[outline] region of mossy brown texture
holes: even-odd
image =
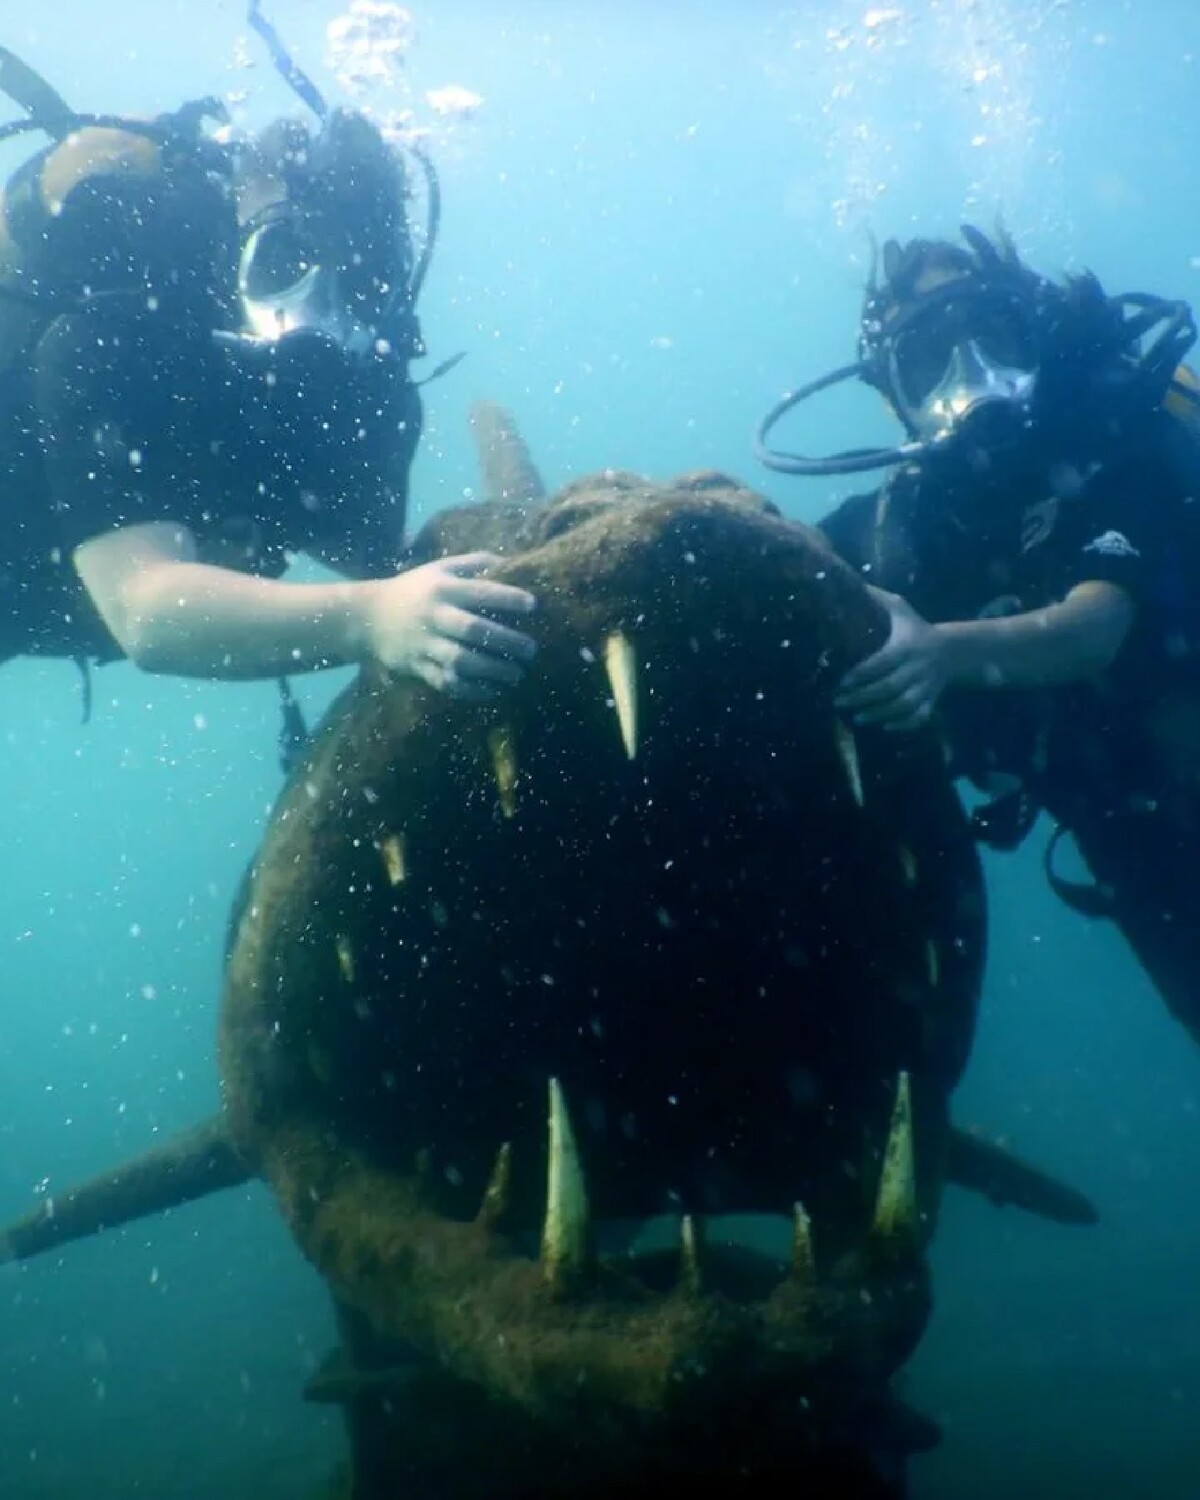
[[[360,1467],[395,1436],[395,1479],[414,1464],[466,1495],[630,1493],[651,1474],[816,1475],[829,1454],[854,1452],[862,1412],[873,1411],[925,1326],[929,1289],[919,1243],[881,1257],[866,1234],[899,1073],[912,1077],[921,1240],[933,1231],[947,1141],[946,1102],[970,1049],[983,953],[983,901],[976,856],[933,737],[851,736],[831,705],[840,675],[885,637],[884,614],[820,540],[720,474],[694,475],[664,486],[614,472],[574,485],[543,507],[471,507],[441,517],[417,542],[421,558],[488,545],[506,554],[495,575],[535,592],[539,660],[521,687],[485,711],[367,672],[340,700],[278,804],[235,923],[220,1030],[226,1111],[238,1150],[269,1181],[303,1250],[377,1341],[411,1356],[419,1373],[403,1392],[352,1413]],[[778,1276],[751,1289],[725,1274],[697,1292],[653,1284],[638,1263],[602,1260],[573,1297],[553,1298],[532,1254],[544,1204],[546,1083],[562,1080],[598,1221],[645,1218],[672,1204],[701,1218],[734,1211],[785,1214],[802,1198],[812,1217],[817,1271],[809,1284]],[[633,669],[638,728],[633,759],[603,663],[614,636]],[[474,1222],[498,1148],[511,1142],[512,1182],[502,1224]]]

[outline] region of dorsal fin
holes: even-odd
[[[488,503],[514,505],[539,503],[547,497],[545,487],[511,413],[496,403],[481,400],[472,406],[470,422],[475,441],[481,475],[483,498]]]

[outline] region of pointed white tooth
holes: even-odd
[[[380,844],[380,851],[389,883],[394,887],[402,883],[406,877],[406,864],[404,842],[402,835],[392,833],[386,836]]]
[[[511,729],[507,726],[497,726],[488,732],[488,746],[502,814],[506,818],[514,817],[516,808],[517,759]]]
[[[692,1294],[699,1294],[703,1286],[702,1249],[701,1239],[695,1220],[692,1215],[685,1215],[682,1219],[680,1227],[681,1241],[681,1284],[686,1291]]]
[[[865,799],[859,756],[854,731],[838,716],[834,721],[836,745],[839,758],[844,768],[852,795],[859,808],[864,807]]]
[[[792,1273],[795,1280],[804,1287],[815,1283],[815,1260],[810,1217],[802,1204],[798,1202],[793,1206],[793,1230]]]
[[[636,758],[638,747],[638,715],[637,698],[638,672],[634,647],[623,632],[615,631],[605,639],[603,650],[604,665],[609,680],[623,744],[628,758]]]
[[[918,1242],[918,1217],[910,1083],[908,1072],[900,1072],[890,1128],[882,1165],[870,1238],[881,1249],[904,1252],[915,1249]]]
[[[510,1206],[512,1150],[511,1142],[504,1142],[500,1148],[485,1190],[478,1215],[478,1223],[489,1228],[496,1228],[504,1219]]]
[[[568,1292],[587,1269],[590,1258],[590,1230],[587,1194],[576,1141],[559,1081],[551,1078],[549,1088],[549,1144],[546,1215],[543,1228],[541,1248],[544,1275],[551,1290],[555,1295]]]

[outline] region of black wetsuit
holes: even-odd
[[[1099,886],[1090,903],[1108,909],[1177,1017],[1200,1039],[1200,720],[1200,465],[1180,430],[1165,415],[1150,422],[1095,468],[1085,464],[1057,481],[1058,494],[1018,486],[1016,492],[953,490],[910,468],[874,494],[852,497],[822,525],[841,554],[935,622],[1043,608],[1086,580],[1109,580],[1128,592],[1139,610],[1130,636],[1110,670],[1097,683],[1041,692],[974,691],[948,694],[942,707],[960,772],[983,785],[997,772],[1019,777],[1035,802],[1072,833]]]
[[[27,652],[105,661],[121,654],[78,581],[71,555],[82,542],[121,527],[162,520],[179,522],[196,535],[201,558],[248,573],[278,577],[292,553],[307,552],[350,576],[386,576],[401,565],[409,469],[421,428],[421,401],[398,352],[353,359],[317,340],[288,340],[276,354],[221,338],[236,326],[237,307],[230,293],[238,235],[231,197],[205,173],[165,170],[153,162],[144,182],[129,172],[85,179],[45,229],[19,223],[20,192],[5,192],[7,227],[22,229],[41,271],[25,262],[4,279],[21,291],[66,288],[75,294],[39,305],[9,297],[0,318],[0,659]],[[109,249],[97,271],[97,242]]]

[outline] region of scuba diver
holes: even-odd
[[[963,226],[964,245],[946,241],[888,242],[866,292],[856,360],[785,396],[765,417],[755,438],[758,457],[774,470],[803,476],[889,470],[880,488],[848,499],[820,524],[836,551],[865,573],[892,620],[887,643],[842,679],[836,704],[854,723],[896,733],[916,730],[938,713],[955,771],[994,796],[973,814],[978,837],[997,848],[1015,848],[1044,809],[1058,823],[1044,865],[1053,889],[1077,911],[1114,919],[1175,1015],[1200,1038],[1200,629],[1200,383],[1182,361],[1197,334],[1188,305],[1142,294],[1109,297],[1091,273],[1052,283],[1023,264],[1009,238]],[[811,457],[770,446],[782,416],[840,381],[858,378],[880,393],[906,430],[900,445]],[[1069,880],[1056,869],[1055,852],[1062,833],[1071,833],[1094,882]]]
[[[403,157],[362,114],[331,108],[293,63],[252,0],[249,20],[266,40],[278,69],[316,117],[315,125],[281,119],[253,139],[222,141],[220,102],[205,99],[149,121],[75,113],[34,70],[0,48],[2,87],[26,114],[0,130],[0,140],[35,132],[50,141],[14,173],[0,198],[0,444],[7,540],[0,552],[0,661],[22,654],[59,655],[87,666],[122,657],[151,672],[220,679],[278,678],[284,695],[285,739],[294,750],[304,731],[286,675],[371,660],[460,698],[485,699],[519,680],[535,646],[515,625],[534,608],[533,596],[485,577],[493,558],[481,552],[404,569],[409,471],[422,427],[422,403],[409,364],[424,353],[416,307],[436,235],[439,199],[432,163],[416,152],[428,180],[429,224],[418,254],[409,217],[409,174]],[[296,553],[308,554],[342,575],[332,582],[294,583],[281,576]]]

